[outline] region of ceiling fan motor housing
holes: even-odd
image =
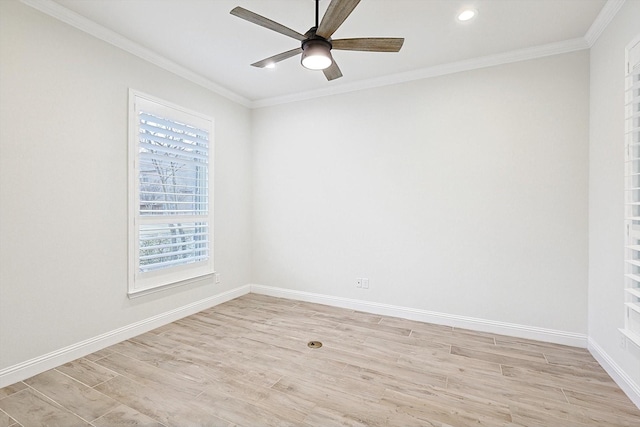
[[[306,68],[314,70],[320,70],[325,69],[331,65],[333,61],[331,54],[332,45],[330,41],[314,34],[302,42],[301,46],[303,51],[301,61],[302,65]]]

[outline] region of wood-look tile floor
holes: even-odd
[[[640,426],[640,410],[634,406],[586,350],[369,314],[314,304],[250,294],[110,347],[0,390],[0,426],[339,426]],[[310,340],[320,340],[324,345],[317,350],[306,347]]]

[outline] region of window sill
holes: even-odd
[[[627,339],[640,348],[640,335],[628,329],[619,329],[619,330]]]
[[[213,284],[215,281],[215,272],[211,272],[206,274],[183,280],[167,284],[144,289],[136,290],[130,290],[127,295],[128,295],[129,299],[132,299],[163,291],[174,288],[202,282],[202,283],[207,282]]]

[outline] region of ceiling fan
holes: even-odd
[[[403,44],[405,38],[356,38],[332,40],[331,36],[340,26],[356,7],[361,0],[332,0],[320,22],[318,22],[319,0],[315,0],[315,26],[311,28],[303,35],[283,25],[241,7],[236,7],[229,13],[245,20],[293,38],[301,42],[301,47],[278,54],[252,64],[251,65],[259,68],[272,67],[278,62],[302,53],[301,63],[306,68],[314,70],[322,70],[328,81],[342,77],[342,72],[330,53],[331,49],[344,50],[378,52],[398,52]]]

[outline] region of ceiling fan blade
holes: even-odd
[[[273,56],[252,64],[251,65],[255,67],[263,68],[270,64],[274,64],[281,61],[296,55],[302,52],[302,48],[300,46],[299,48],[293,49]]]
[[[330,81],[339,78],[343,76],[340,69],[337,64],[335,60],[336,59],[333,59],[332,64],[327,68],[323,70],[323,72],[328,81]]]
[[[363,51],[380,52],[398,52],[401,48],[403,46],[404,38],[352,38],[350,39],[339,39],[331,41],[332,49],[343,50]]]
[[[317,35],[327,39],[333,34],[351,13],[358,4],[359,4],[360,0],[332,0],[327,9],[316,31]]]
[[[231,14],[248,21],[274,31],[301,41],[306,40],[305,36],[283,25],[241,7],[236,7],[230,11]]]

